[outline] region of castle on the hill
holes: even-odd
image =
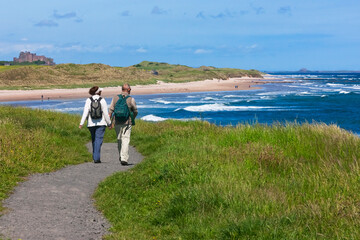
[[[20,52],[19,58],[14,57],[13,60],[13,61],[18,63],[27,62],[41,61],[45,62],[45,65],[55,65],[55,64],[52,58],[48,58],[44,56],[37,56],[36,53],[32,53],[25,51],[27,52]]]

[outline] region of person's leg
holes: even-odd
[[[93,156],[94,162],[100,162],[100,156],[101,148],[103,141],[103,139],[106,127],[104,126],[100,126],[96,127],[95,137],[94,148],[94,154]]]
[[[95,127],[88,127],[89,130],[91,134],[92,144],[92,149],[93,153],[92,151],[93,158],[94,160],[94,149],[95,135],[95,131],[96,131]]]
[[[120,157],[121,155],[121,161],[127,163],[129,158],[129,152],[128,154],[129,148],[129,147],[131,131],[132,126],[131,125],[127,125],[123,127],[121,137],[122,143]]]
[[[121,140],[121,136],[122,130],[124,125],[115,124],[115,129],[117,138],[118,146],[119,157],[119,161],[121,161],[121,147],[122,143]]]

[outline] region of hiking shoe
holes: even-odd
[[[94,161],[94,163],[101,163],[100,159],[99,161]]]
[[[128,165],[128,162],[124,161],[120,161],[121,163],[121,165],[126,166]]]

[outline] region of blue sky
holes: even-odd
[[[145,60],[187,65],[195,67],[203,65],[265,70],[297,70],[301,68],[307,68],[311,70],[360,70],[360,0],[304,0],[300,1],[290,0],[227,0],[217,1],[207,0],[189,1],[155,0],[151,1],[139,0],[126,1],[120,0],[80,0],[72,1],[28,0],[10,1],[0,0],[0,60],[10,60],[25,50],[52,57],[56,63],[102,63],[114,66],[129,66]]]

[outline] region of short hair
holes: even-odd
[[[122,85],[122,89],[123,91],[129,89],[131,89],[130,85],[127,83],[126,83]]]
[[[92,86],[94,87],[90,88],[89,93],[91,95],[95,95],[96,92],[99,88],[99,86]]]

